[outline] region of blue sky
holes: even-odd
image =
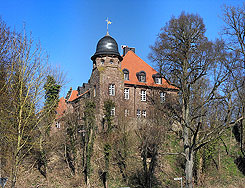
[[[161,28],[170,20],[172,16],[178,17],[182,11],[198,14],[202,17],[206,26],[206,36],[211,40],[217,38],[222,26],[222,5],[240,5],[244,2],[241,0],[120,0],[25,0],[0,0],[0,15],[5,22],[13,29],[20,31],[25,23],[27,31],[31,31],[33,37],[36,41],[40,40],[43,48],[47,51],[50,57],[50,63],[54,66],[60,66],[62,70],[66,73],[68,83],[61,93],[64,96],[70,86],[75,89],[84,82],[87,82],[90,76],[92,68],[92,62],[90,58],[95,52],[98,40],[106,34],[106,18],[113,22],[109,27],[109,32],[112,37],[115,38],[119,46],[119,51],[121,45],[127,45],[136,48],[136,54],[152,66],[147,57],[150,51],[149,46],[153,44]]]

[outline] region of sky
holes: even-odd
[[[0,0],[0,15],[9,27],[18,31],[22,31],[24,23],[27,32],[31,32],[33,38],[36,42],[40,41],[43,49],[45,49],[49,55],[49,63],[54,67],[58,66],[66,75],[67,83],[61,92],[61,96],[65,96],[70,87],[74,89],[86,82],[90,77],[92,69],[92,62],[90,58],[95,52],[97,43],[99,39],[106,35],[106,17],[113,23],[109,26],[109,34],[117,41],[119,48],[121,54],[121,45],[125,45],[136,48],[136,54],[148,64],[153,65],[147,57],[150,52],[149,46],[154,44],[157,36],[161,29],[173,16],[178,17],[182,12],[198,14],[202,17],[206,28],[206,36],[211,40],[218,38],[222,28],[222,7],[224,4],[237,6],[242,4],[243,0]]]

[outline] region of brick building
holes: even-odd
[[[109,99],[115,102],[115,107],[111,112],[116,122],[119,116],[123,116],[131,119],[152,117],[154,110],[154,104],[158,103],[159,104],[164,103],[171,96],[175,96],[177,93],[177,88],[167,82],[161,74],[160,74],[135,54],[135,49],[123,45],[123,53],[121,56],[118,51],[118,43],[108,34],[100,39],[97,45],[95,54],[91,58],[93,65],[91,76],[88,83],[84,83],[75,90],[70,89],[65,99],[61,98],[59,105],[56,123],[56,127],[60,127],[60,120],[65,111],[75,112],[76,110],[81,117],[85,99],[90,99],[94,101],[96,105],[96,122],[99,128],[100,127],[104,116],[104,101]]]

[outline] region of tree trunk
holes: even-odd
[[[202,182],[202,176],[203,162],[203,158],[202,153],[200,156],[198,168],[197,173],[197,183],[199,186]]]
[[[186,180],[186,188],[193,188],[193,184],[192,180],[193,176],[193,166],[194,162],[193,157],[193,151],[188,149],[186,149],[190,151],[186,152],[186,164],[185,168]]]
[[[11,188],[15,188],[16,181],[17,177],[17,168],[15,165],[12,169],[12,173],[11,182]]]
[[[88,176],[87,178],[86,182],[87,180],[86,184],[87,188],[90,188],[90,181]]]

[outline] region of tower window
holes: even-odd
[[[160,101],[161,103],[165,102],[165,93],[164,92],[160,92]]]
[[[146,110],[142,110],[142,117],[146,118]]]
[[[129,99],[129,88],[125,88],[124,91],[124,99]]]
[[[129,80],[129,71],[127,69],[123,69],[124,76],[124,80]]]
[[[146,90],[141,90],[141,101],[146,101]]]
[[[110,84],[109,87],[109,95],[111,96],[115,96],[115,84]]]
[[[101,65],[103,65],[105,61],[104,59],[101,59],[100,63],[101,61]]]

